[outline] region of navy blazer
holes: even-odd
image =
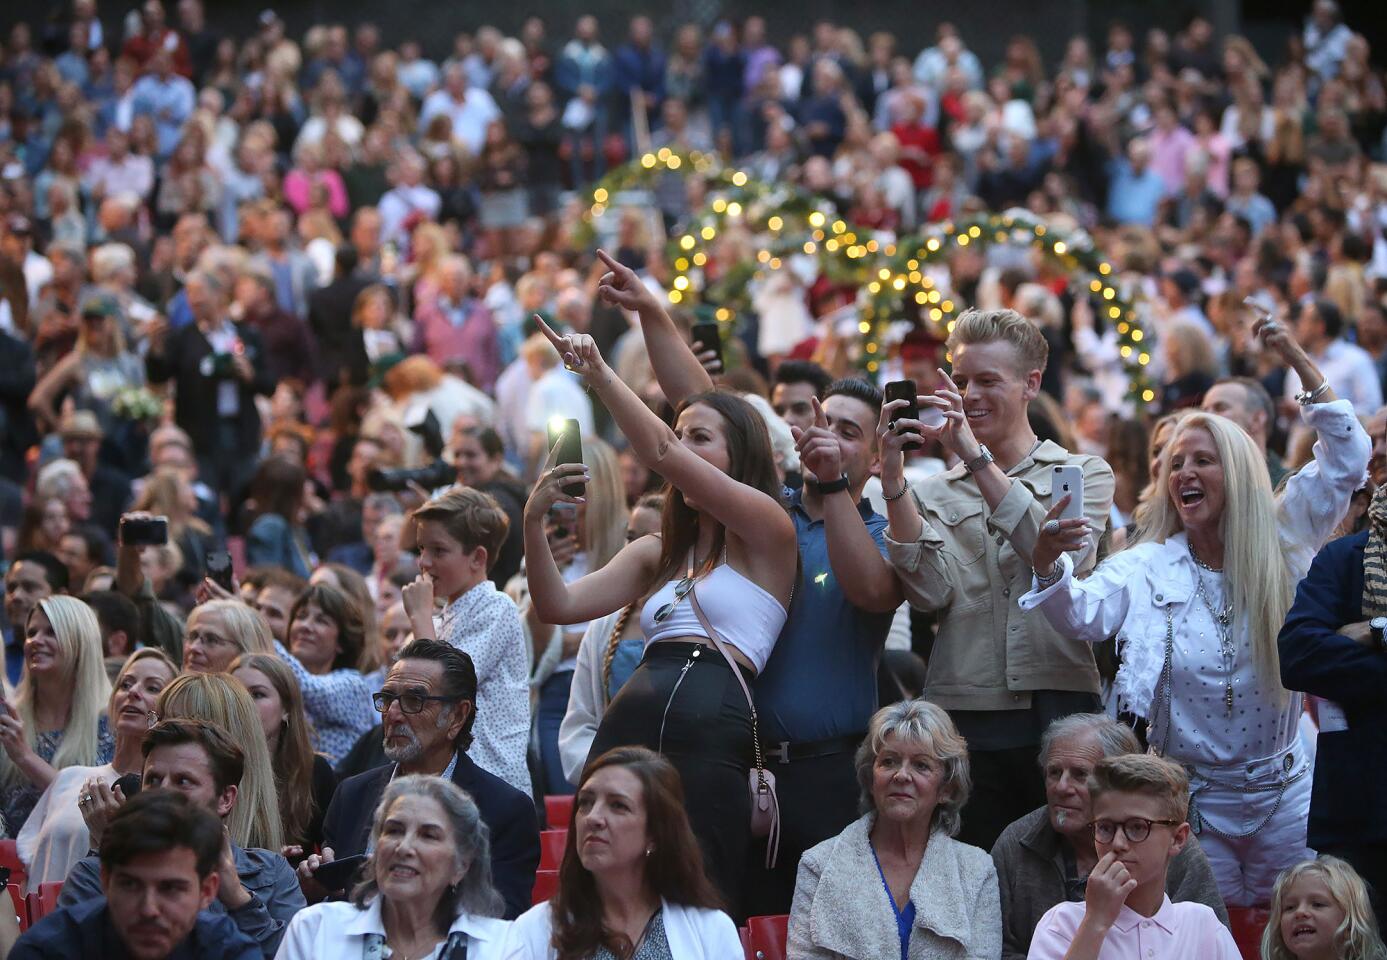
[[[1300,586],[1278,639],[1282,683],[1287,689],[1303,691],[1335,702],[1344,710],[1348,730],[1319,733],[1308,829],[1308,845],[1315,848],[1387,842],[1387,820],[1382,817],[1387,801],[1387,653],[1367,648],[1336,632],[1341,626],[1362,621],[1363,557],[1368,535],[1366,531],[1330,542],[1318,553]]]
[[[535,877],[540,857],[539,830],[535,806],[530,798],[499,778],[481,768],[465,753],[459,753],[452,781],[472,797],[490,831],[492,873],[495,886],[505,902],[505,919],[514,919],[530,908]],[[371,825],[379,802],[395,769],[392,763],[348,778],[340,782],[327,811],[323,826],[324,846],[331,847],[337,858],[365,853]]]

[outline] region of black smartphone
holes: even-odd
[[[893,428],[897,420],[904,419],[918,420],[920,415],[917,386],[913,379],[891,381],[885,385],[885,399],[888,403],[895,400],[905,400],[908,406],[894,410],[887,424]],[[919,449],[924,445],[918,441],[907,441],[901,449],[908,451]]]
[[[208,577],[227,591],[234,592],[232,558],[228,552],[214,550],[207,553],[205,559],[205,566]]]
[[[133,546],[153,546],[168,544],[168,519],[165,515],[156,517],[122,517],[119,526],[119,541],[122,545]]]
[[[117,787],[121,790],[123,797],[127,800],[131,799],[141,791],[142,785],[142,779],[140,774],[134,773],[130,773],[122,776],[115,781],[112,787]]]
[[[697,355],[711,350],[717,354],[717,369],[719,373],[725,370],[719,326],[717,322],[700,322],[694,324],[691,329],[692,348]]]
[[[313,876],[326,890],[332,892],[347,889],[358,869],[366,860],[365,855],[356,855],[335,860],[320,866]]]
[[[549,448],[552,450],[555,444],[560,444],[555,466],[570,464],[583,464],[580,424],[575,418],[551,420],[548,433]],[[585,489],[585,484],[581,482],[570,482],[562,485],[561,489],[565,495],[576,497],[582,495]]]

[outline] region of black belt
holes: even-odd
[[[828,738],[822,740],[802,742],[792,742],[784,741],[768,746],[766,753],[766,760],[782,764],[788,764],[796,761],[831,756],[855,751],[864,738],[866,733],[860,733]]]

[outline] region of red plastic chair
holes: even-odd
[[[553,829],[540,832],[541,849],[540,870],[557,870],[562,862],[568,833],[567,829]]]
[[[1228,911],[1233,937],[1244,960],[1260,960],[1260,947],[1263,931],[1270,919],[1270,911],[1265,909],[1240,907],[1229,907]]]
[[[574,797],[570,795],[546,795],[545,802],[546,818],[550,829],[567,829],[571,819]]]
[[[11,883],[6,886],[12,900],[20,931],[26,931],[29,925],[29,912],[27,898],[23,895],[20,885]]]
[[[548,901],[557,892],[559,881],[558,871],[540,869],[536,874],[535,881],[532,891],[532,906]]]
[[[738,932],[742,947],[745,960],[755,960],[754,954],[750,944],[749,931],[744,927],[739,927]]]
[[[747,956],[753,960],[785,960],[789,915],[771,915],[747,918],[747,928],[750,949]]]
[[[12,838],[5,840],[0,840],[0,867],[4,867],[10,870],[9,882],[23,889],[27,876],[27,870],[25,865],[18,855],[16,843]]]
[[[36,893],[29,895],[37,905],[37,912],[31,907],[30,920],[34,923],[56,910],[63,883],[59,882],[46,882],[39,885]]]

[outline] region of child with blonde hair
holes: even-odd
[[[1387,956],[1370,903],[1366,885],[1354,868],[1343,860],[1329,856],[1322,856],[1285,869],[1277,878],[1271,900],[1270,918],[1263,935],[1261,953],[1262,960],[1384,960]]]

